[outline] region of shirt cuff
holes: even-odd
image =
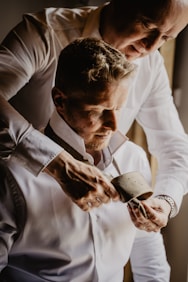
[[[16,147],[13,153],[10,157],[11,158],[16,158],[16,161],[27,169],[33,174],[37,176],[58,154],[64,150],[64,149],[57,144],[49,138],[37,130],[34,129],[27,134]]]
[[[173,215],[170,217],[174,217],[178,213],[183,199],[184,191],[182,186],[181,183],[176,180],[171,178],[172,179],[168,179],[161,181],[156,182],[156,185],[154,189],[154,193],[153,196],[159,196],[164,195],[170,197],[174,202],[174,206]]]

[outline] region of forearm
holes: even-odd
[[[179,118],[177,110],[174,103],[169,84],[168,76],[162,60],[158,53],[154,52],[150,57],[151,68],[150,73],[147,73],[148,81],[147,87],[148,87],[147,95],[137,116],[137,120],[144,130],[146,134],[149,151],[153,156],[157,158],[158,166],[155,189],[154,193],[158,194],[165,194],[172,197],[176,204],[178,210],[179,206],[180,206],[183,195],[188,192],[188,139],[187,135],[184,131],[183,127]]]
[[[62,148],[47,137],[35,129],[2,97],[0,96],[0,153],[0,157],[4,159],[9,158],[15,158],[20,164],[25,166],[28,169],[34,174],[36,175],[42,170],[61,152],[62,152]]]
[[[151,107],[148,105],[146,109],[142,110],[139,117],[139,121],[144,128],[147,138],[148,142],[149,150],[152,155],[156,157],[158,164],[155,189],[154,190],[155,195],[161,195],[165,194],[173,198],[175,202],[176,206],[176,211],[177,213],[181,204],[182,198],[188,191],[188,137],[184,131],[180,121],[177,114],[175,107],[171,98],[168,99],[163,101],[163,105],[158,105]],[[146,120],[146,112],[147,110],[147,115],[151,116],[151,118]]]
[[[188,192],[188,140],[187,135],[183,133],[179,134],[175,132],[167,132],[166,135],[167,140],[163,142],[163,145],[159,146],[157,151],[156,149],[152,150],[156,156],[158,161],[158,167],[156,177],[156,183],[154,189],[154,195],[168,195],[174,200],[175,204],[175,210],[174,215],[176,215],[180,208],[183,196]]]

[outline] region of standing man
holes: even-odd
[[[132,264],[136,270],[134,274],[134,281],[139,282],[153,281],[158,282],[169,282],[169,267],[167,262],[160,232],[146,232],[138,230],[132,222],[126,204],[119,201],[105,204],[107,196],[95,196],[96,207],[87,212],[83,211],[60,189],[68,184],[65,182],[60,185],[46,173],[41,173],[36,177],[14,159],[10,159],[1,163],[0,224],[0,281],[21,282],[71,281],[114,282],[123,281],[123,268],[131,254]],[[104,42],[96,39],[87,38],[74,41],[61,52],[57,69],[55,84],[52,93],[55,109],[49,122],[44,131],[47,136],[63,147],[67,148],[80,159],[87,160],[91,165],[95,165],[105,174],[112,177],[118,176],[127,172],[138,171],[150,182],[151,176],[149,164],[145,153],[141,148],[129,141],[117,128],[119,112],[126,99],[134,70],[134,65],[126,60],[123,54]],[[78,188],[74,186],[71,191],[76,197]]]

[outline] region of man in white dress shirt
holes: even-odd
[[[16,159],[10,159],[1,162],[0,225],[0,281],[19,282],[69,281],[84,282],[123,282],[123,268],[131,255],[134,278],[135,282],[169,282],[169,266],[166,259],[165,250],[160,232],[147,232],[137,229],[132,221],[126,204],[117,199],[108,203],[108,196],[100,195],[95,195],[96,207],[87,212],[79,208],[61,188],[66,191],[66,182],[71,179],[62,179],[61,185],[45,172],[36,177],[23,167],[18,164]],[[139,171],[149,183],[151,179],[150,167],[145,152],[138,146],[129,141],[117,128],[117,123],[120,110],[126,100],[135,66],[127,61],[123,54],[104,42],[96,39],[87,38],[74,41],[63,50],[60,56],[57,71],[55,85],[52,91],[53,100],[56,108],[48,124],[43,131],[49,137],[60,145],[69,150],[81,161],[87,161],[91,166],[95,165],[106,175],[113,177],[132,171]],[[79,193],[74,185],[72,192],[76,198]]]

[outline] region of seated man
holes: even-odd
[[[134,279],[139,282],[154,281],[169,282],[169,266],[167,262],[161,234],[157,232],[148,233],[137,229],[132,221],[126,204],[117,199],[117,201],[108,202],[108,196],[95,197],[98,207],[86,212],[79,208],[61,188],[60,184],[45,172],[41,173],[37,178],[13,159],[0,162],[3,173],[1,177],[0,202],[0,281],[21,282],[64,281],[93,282],[97,281],[116,282],[123,280],[123,269],[130,256],[134,273]],[[117,130],[118,114],[126,99],[131,78],[135,70],[135,66],[127,61],[121,53],[102,41],[90,38],[75,40],[61,52],[57,69],[55,85],[52,91],[53,100],[56,108],[48,124],[44,130],[44,133],[79,159],[96,166],[105,174],[114,177],[130,171],[138,171],[142,173],[149,183],[151,179],[150,170],[146,155],[142,149],[131,142]],[[67,179],[61,179],[65,186]],[[87,205],[93,206],[92,199]],[[77,191],[74,191],[76,199]]]

